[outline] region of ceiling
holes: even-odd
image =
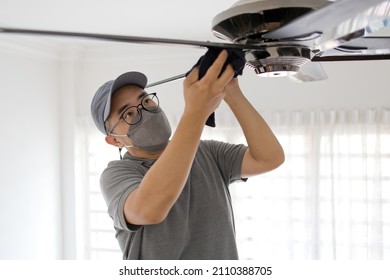
[[[37,29],[45,29],[82,32],[105,33],[152,37],[161,37],[200,40],[210,40],[215,38],[211,33],[211,22],[213,17],[224,10],[228,9],[236,0],[198,0],[194,1],[172,0],[144,0],[140,1],[122,0],[8,0],[0,0],[0,26]]]
[[[239,0],[199,0],[193,1],[175,0],[70,0],[0,0],[0,27],[36,29],[62,31],[111,34],[151,37],[222,42],[211,33],[211,21],[216,15],[229,8]],[[390,27],[374,35],[385,36],[390,36]],[[96,41],[79,40],[85,44],[100,44]]]
[[[211,24],[213,17],[232,6],[238,0],[194,0],[190,1],[180,0],[142,0],[135,1],[127,0],[0,0],[0,26],[7,27],[112,34],[207,41],[221,41],[212,35]],[[258,108],[282,109],[286,108],[345,107],[353,107],[374,106],[389,104],[389,100],[387,92],[387,76],[390,61],[374,61],[370,62],[358,62],[322,63],[329,78],[325,82],[298,84],[282,79],[259,79],[252,72],[242,77],[242,86],[252,100],[259,100]],[[146,70],[151,76],[151,81],[157,81],[172,76],[171,73],[160,72],[152,68]],[[181,65],[171,71],[175,75],[180,74],[197,60],[203,51],[196,54],[185,66]],[[390,28],[379,33],[385,36],[390,36]],[[97,73],[93,78],[102,78],[105,73]],[[110,76],[117,70],[106,69]],[[99,41],[87,41],[87,43],[99,45]],[[97,82],[93,79],[90,83],[94,88]],[[175,86],[182,83],[168,83]],[[145,45],[137,45],[138,50]],[[116,47],[111,56],[116,55]],[[259,89],[262,94],[260,99],[258,93]],[[110,65],[117,64],[116,60]],[[86,40],[79,40],[84,44]],[[87,92],[93,92],[88,88]]]

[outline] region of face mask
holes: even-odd
[[[140,121],[134,125],[130,126],[127,136],[131,139],[134,147],[137,148],[149,151],[158,151],[166,147],[167,144],[171,135],[171,128],[167,118],[165,114],[160,107],[156,110],[151,112],[150,111],[142,110],[142,117]]]

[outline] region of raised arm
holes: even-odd
[[[184,187],[186,182],[200,141],[201,134],[205,123],[209,115],[217,108],[224,97],[225,93],[225,88],[233,76],[234,72],[231,67],[227,67],[221,76],[218,76],[227,57],[226,52],[222,52],[216,61],[208,70],[205,76],[200,80],[198,80],[198,68],[194,68],[193,70],[184,81],[184,92],[185,106],[184,111],[176,130],[169,143],[158,159],[145,175],[139,187],[130,194],[126,201],[124,210],[126,219],[129,223],[142,225],[159,223],[165,219],[171,208],[178,198]]]
[[[243,131],[249,147],[245,153],[242,165],[242,177],[247,177],[263,173],[275,169],[283,163],[285,158],[283,149],[271,129],[262,117],[246,98],[240,88],[237,79],[235,78],[227,85],[227,92],[224,99],[233,112]]]

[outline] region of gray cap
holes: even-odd
[[[124,86],[129,85],[136,85],[144,89],[147,83],[147,77],[142,73],[133,71],[124,73],[114,80],[110,80],[105,83],[98,89],[93,98],[91,104],[91,114],[97,128],[103,133],[107,135],[104,124],[108,117],[110,113],[111,105],[111,99],[114,93],[119,89]]]

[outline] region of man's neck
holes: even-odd
[[[127,149],[130,155],[134,156],[134,157],[146,159],[156,160],[161,155],[164,150],[164,149],[157,151],[149,151],[138,149],[134,147],[129,147]]]

